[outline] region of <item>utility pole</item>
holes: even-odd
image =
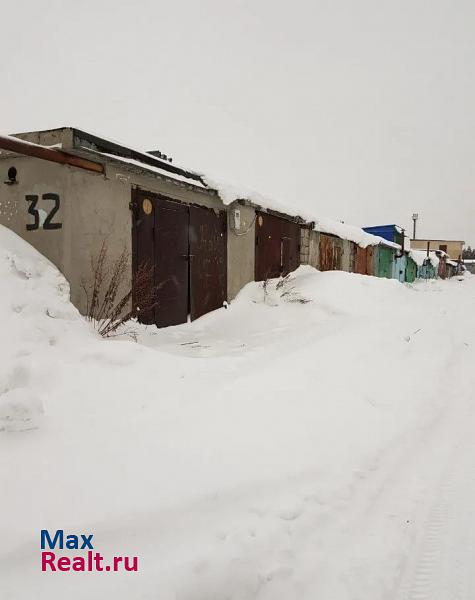
[[[419,217],[418,213],[413,213],[412,217],[413,223],[413,239],[416,239],[416,223]]]

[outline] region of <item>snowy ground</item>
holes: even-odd
[[[475,279],[422,282],[410,287],[391,280],[302,268],[295,274],[293,300],[305,298],[310,303],[293,302],[273,288],[266,298],[260,285],[250,284],[232,304],[191,324],[162,330],[141,329],[138,343],[126,339],[100,340],[69,303],[65,283],[56,270],[10,232],[0,228],[1,334],[0,351],[0,599],[220,600],[271,599],[451,600],[475,598],[475,395]],[[40,529],[94,534],[95,549],[106,555],[138,555],[139,573],[42,573],[40,567]]]

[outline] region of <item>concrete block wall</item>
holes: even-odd
[[[313,267],[319,269],[319,246],[320,236],[319,232],[313,230],[309,230],[309,243],[308,264]]]
[[[300,232],[300,264],[309,264],[309,262],[310,230],[304,227],[301,227]]]
[[[4,185],[0,187],[0,224],[7,226],[31,244],[56,265],[70,283],[71,301],[84,314],[86,307],[86,298],[81,284],[92,280],[91,259],[97,258],[102,242],[106,243],[111,264],[124,250],[127,254],[129,263],[128,275],[118,295],[123,295],[130,289],[132,274],[131,258],[132,254],[132,220],[130,206],[132,187],[138,187],[188,203],[197,203],[220,211],[225,207],[217,195],[196,191],[161,180],[147,173],[140,174],[124,169],[122,165],[107,164],[105,175],[90,173],[81,169],[49,162],[35,158],[14,155],[0,159],[0,175],[3,181],[7,179],[7,169],[14,165],[18,173],[18,183],[10,186]],[[54,217],[54,222],[60,224],[60,228],[47,230],[43,228],[43,221],[53,205],[52,201],[42,199],[45,193],[56,193],[59,198],[59,208]],[[37,209],[41,219],[38,227],[30,229],[35,217],[28,211],[31,207],[25,198],[32,195],[38,197]],[[236,271],[235,261],[231,260],[231,267]]]
[[[343,240],[342,264],[341,266],[343,271],[349,272],[353,272],[354,260],[352,243],[348,240]]]
[[[254,281],[255,269],[255,227],[256,213],[255,208],[236,201],[227,208],[228,214],[227,252],[228,296],[228,300],[232,300],[242,288],[249,282]],[[238,211],[239,221],[236,221],[235,211]],[[239,226],[236,227],[237,222]]]

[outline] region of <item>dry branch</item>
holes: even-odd
[[[116,259],[109,260],[107,244],[104,239],[97,256],[91,258],[92,277],[89,284],[83,279],[81,284],[86,296],[86,319],[92,322],[100,335],[106,337],[118,334],[118,330],[128,321],[139,316],[140,312],[146,313],[154,310],[158,304],[156,287],[153,282],[153,269],[149,262],[143,263],[132,278],[132,285],[126,286],[130,276],[130,254],[124,249]],[[128,289],[123,295],[119,295],[120,289]]]

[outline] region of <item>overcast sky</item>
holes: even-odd
[[[395,222],[410,229],[412,212],[420,213],[418,237],[463,239],[475,245],[475,3],[467,0],[308,0],[187,0],[75,0],[16,0],[2,4],[0,131],[8,133],[73,125],[146,150],[158,148],[181,164],[248,187],[314,214],[328,216],[361,226]]]

